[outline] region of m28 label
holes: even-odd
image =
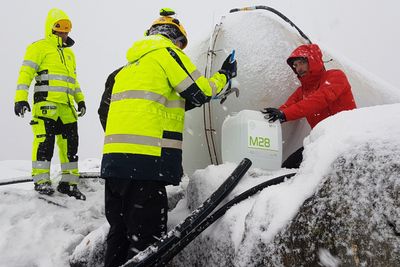
[[[272,150],[277,151],[278,149],[278,136],[277,125],[262,121],[249,120],[248,124],[247,147],[252,148],[268,150]]]

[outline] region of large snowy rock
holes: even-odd
[[[268,205],[264,205],[264,211],[259,208],[255,200],[248,200],[236,206],[228,219],[219,221],[218,225],[198,238],[174,259],[173,266],[185,266],[196,263],[200,266],[316,266],[320,263],[324,266],[355,266],[400,266],[400,149],[400,145],[388,140],[376,143],[368,143],[354,147],[351,151],[341,156],[334,162],[331,173],[327,175],[315,194],[305,202],[291,223],[269,243],[265,243],[261,237],[271,225]],[[195,194],[190,194],[189,206],[196,206],[203,197],[196,193],[214,186],[206,186],[206,181],[199,181],[187,187]],[[243,232],[239,240],[235,229],[239,223],[243,225]]]
[[[394,104],[344,112],[327,119],[316,127],[305,141],[304,160],[295,177],[284,183],[264,189],[258,194],[234,206],[219,220],[196,239],[172,261],[174,266],[320,266],[400,266],[400,166],[400,129],[392,124],[400,119],[399,104]],[[194,173],[188,187],[187,202],[190,209],[194,208],[200,203],[215,189],[220,178],[229,174],[229,166],[212,166]],[[255,184],[282,174],[257,170],[250,170],[229,198]],[[385,119],[375,114],[385,114]],[[203,194],[197,192],[208,192]]]
[[[388,140],[377,143],[368,143],[354,147],[352,151],[338,158],[333,165],[333,171],[325,177],[324,182],[315,194],[303,204],[299,212],[287,228],[276,237],[273,242],[266,244],[260,243],[252,245],[251,256],[247,253],[237,253],[242,257],[246,257],[250,265],[275,266],[317,266],[320,262],[328,266],[329,262],[335,262],[341,266],[400,266],[400,148],[400,144]]]

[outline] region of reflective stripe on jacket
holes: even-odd
[[[60,10],[54,9],[49,14],[46,21],[45,32],[45,38],[31,44],[27,48],[20,71],[17,84],[17,89],[15,97],[15,101],[28,101],[29,86],[34,78],[36,82],[34,88],[35,98],[35,102],[44,100],[66,104],[73,105],[74,101],[77,103],[84,100],[84,96],[80,89],[79,83],[76,79],[76,67],[75,56],[73,52],[69,47],[63,46],[61,38],[52,33],[52,27],[56,21],[63,19],[69,19],[65,13]],[[72,39],[68,38],[68,44],[70,47],[74,43]],[[40,98],[36,97],[41,94]]]
[[[108,113],[103,151],[102,176],[106,178],[112,177],[129,178],[140,180],[159,180],[169,184],[178,184],[183,173],[182,168],[182,140],[186,100],[198,107],[210,100],[212,96],[220,92],[226,83],[226,78],[224,74],[217,73],[209,79],[202,76],[190,59],[168,39],[160,35],[151,35],[135,43],[127,54],[128,63],[115,77],[115,83],[112,90],[111,103]],[[171,55],[171,51],[177,55],[180,63]]]

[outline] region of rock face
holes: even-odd
[[[351,152],[337,159],[333,167],[333,172],[326,177],[325,181],[315,195],[306,201],[290,225],[269,244],[260,244],[259,248],[263,256],[262,265],[267,266],[315,266],[324,261],[323,251],[328,251],[340,266],[400,266],[400,158],[398,148],[389,142],[383,142],[379,144],[366,144],[356,148]]]
[[[232,242],[232,235],[229,231],[229,222],[221,221],[214,225],[220,231],[225,231],[226,238],[214,238],[213,234],[205,233],[199,237],[174,259],[172,266],[331,266],[400,266],[400,160],[399,145],[392,142],[379,141],[356,146],[341,156],[333,163],[331,172],[321,182],[314,195],[305,201],[297,214],[288,225],[267,243],[254,233],[262,233],[268,226],[268,222],[260,220],[257,225],[250,222],[252,213],[248,211],[252,205],[241,204],[242,213],[245,213],[245,228],[239,247]],[[267,205],[264,210],[268,213]]]

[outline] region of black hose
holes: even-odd
[[[269,11],[277,15],[281,18],[288,23],[297,30],[300,35],[310,44],[312,43],[310,39],[295,25],[292,21],[280,12],[275,9],[268,6],[258,5],[256,6],[247,7],[241,8],[235,8],[230,10],[230,13],[232,13],[240,11],[248,11],[260,9]]]

